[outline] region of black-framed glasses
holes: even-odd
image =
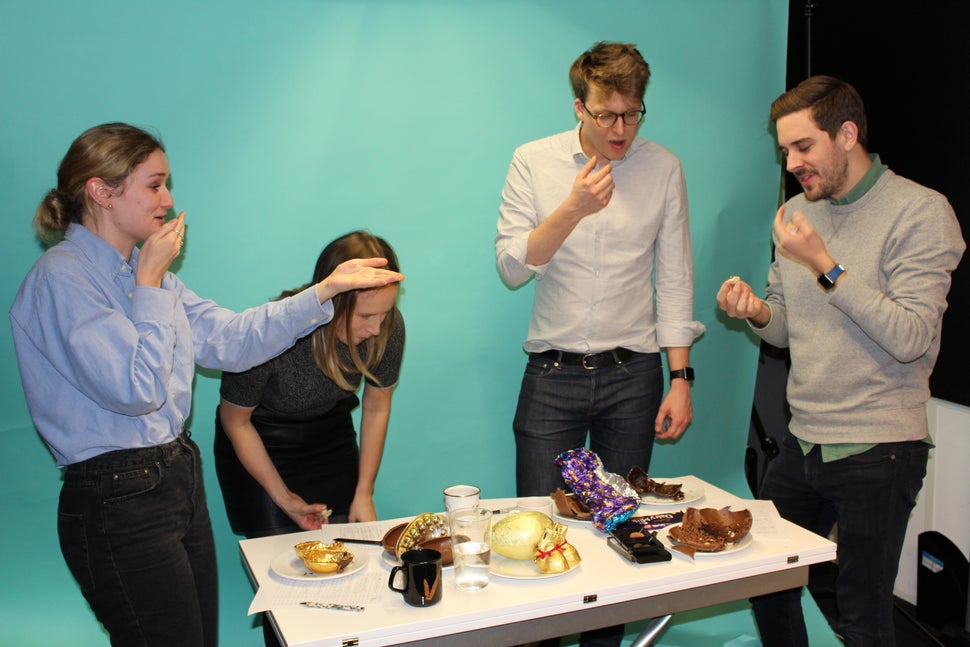
[[[621,114],[610,112],[595,114],[591,112],[583,101],[582,104],[587,113],[593,118],[597,125],[603,128],[608,128],[613,126],[621,116],[625,125],[635,126],[641,123],[645,115],[645,104],[641,101],[641,109],[629,111]]]

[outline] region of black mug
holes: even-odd
[[[442,592],[442,556],[440,552],[432,549],[414,549],[404,552],[401,557],[402,566],[393,566],[388,582],[389,589],[402,593],[405,602],[413,606],[424,607],[433,605],[441,600]],[[395,577],[399,571],[402,575],[403,581],[403,588],[396,588],[395,583]]]

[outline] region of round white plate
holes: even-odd
[[[384,563],[390,566],[401,566],[404,564],[400,560],[383,549],[381,552],[381,558]],[[452,563],[442,565],[444,570],[453,569],[453,563]]]
[[[718,557],[738,552],[747,548],[753,543],[753,538],[750,532],[738,542],[732,544],[728,544],[723,551],[712,552],[696,550],[694,557]],[[657,533],[657,538],[663,542],[668,548],[679,545],[686,546],[686,544],[682,544],[669,537],[669,528],[681,525],[679,524],[674,524],[661,529]],[[674,552],[687,556],[678,550]]]
[[[565,516],[554,510],[553,515],[554,518],[561,521],[577,523],[588,524],[592,523],[592,517],[588,518],[569,517]]]
[[[566,571],[555,573],[542,573],[537,565],[531,560],[513,560],[502,556],[492,551],[490,561],[490,574],[499,577],[514,579],[541,579],[555,577],[567,574],[573,572],[579,568],[578,565]]]
[[[290,549],[274,558],[270,564],[271,570],[278,575],[288,579],[310,581],[315,581],[335,579],[351,575],[363,569],[369,559],[366,551],[355,552],[353,561],[341,571],[329,574],[316,573],[308,569],[302,560]]]
[[[641,495],[641,503],[645,505],[656,506],[681,506],[701,499],[705,493],[702,486],[688,484],[683,486],[681,490],[684,495],[682,499],[678,500],[662,497],[658,497],[652,494],[647,494]],[[677,483],[682,479],[652,479],[658,482],[665,483]]]

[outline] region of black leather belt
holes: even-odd
[[[532,356],[545,358],[562,365],[578,365],[588,370],[592,370],[622,363],[633,357],[635,352],[625,348],[619,347],[614,349],[597,353],[586,354],[566,352],[555,350],[550,350],[538,353],[531,353]]]

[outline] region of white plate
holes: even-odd
[[[554,500],[552,505],[553,509],[553,517],[561,521],[571,522],[585,524],[592,524],[593,520],[592,515],[588,518],[570,517],[560,513]],[[566,496],[570,498],[574,498],[576,494],[568,493]]]
[[[650,494],[641,495],[641,503],[645,505],[656,506],[681,506],[702,499],[705,493],[703,487],[699,485],[686,484],[682,487],[681,492],[685,495],[681,500],[675,500]],[[682,482],[682,479],[652,479],[660,483],[675,483]]]
[[[588,524],[592,523],[592,517],[586,519],[575,517],[568,517],[561,514],[554,509],[553,516],[556,519],[562,521],[578,523]]]
[[[301,559],[290,549],[274,558],[270,564],[271,570],[278,575],[288,579],[310,581],[331,580],[351,575],[363,569],[368,560],[368,553],[363,550],[354,553],[354,560],[340,572],[326,574],[316,573],[309,570]]]
[[[513,560],[502,556],[492,551],[490,561],[490,574],[499,577],[514,579],[541,579],[555,577],[571,573],[578,569],[578,565],[566,571],[555,573],[542,573],[533,560]]]
[[[752,534],[750,532],[737,542],[732,544],[727,544],[724,550],[713,552],[697,550],[694,555],[694,558],[718,557],[735,553],[748,548],[753,542]],[[674,525],[665,527],[657,532],[657,538],[669,548],[677,545],[686,546],[686,544],[682,544],[669,537],[669,529],[681,525],[675,523]],[[677,549],[671,552],[673,552],[686,557],[690,557]]]
[[[383,549],[381,555],[382,561],[386,564],[390,566],[402,566],[403,562]],[[442,565],[444,570],[453,569],[453,563],[452,563]]]

